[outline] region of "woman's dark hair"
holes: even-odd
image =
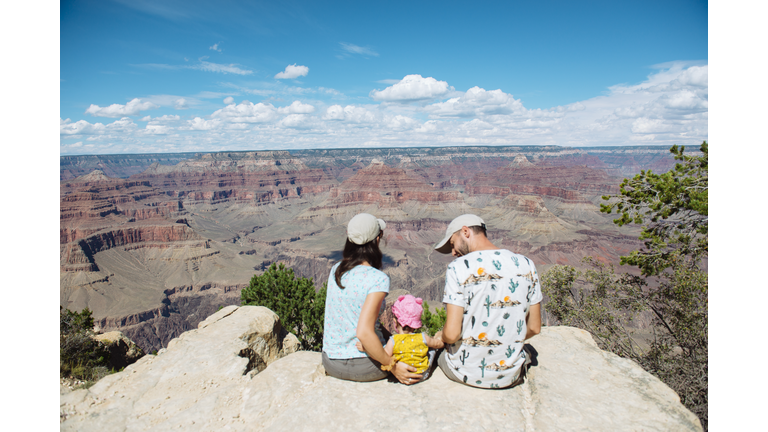
[[[383,255],[376,239],[362,245],[358,245],[346,239],[342,260],[335,272],[335,280],[338,286],[343,289],[341,278],[345,273],[361,263],[366,262],[376,269],[381,270],[382,266],[382,261]],[[383,231],[381,231],[378,237],[383,237]]]

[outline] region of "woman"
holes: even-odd
[[[403,384],[418,383],[422,376],[414,373],[417,369],[405,363],[397,361],[384,351],[383,338],[376,330],[378,316],[384,306],[384,300],[389,291],[389,277],[380,270],[382,266],[382,255],[379,246],[386,225],[384,221],[366,213],[361,213],[352,218],[348,224],[346,242],[343,253],[343,260],[332,267],[327,286],[323,346],[323,365],[328,375],[341,379],[363,382],[384,379],[390,371]],[[365,348],[365,352],[358,351],[355,344],[359,340]]]

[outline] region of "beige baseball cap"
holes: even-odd
[[[434,249],[440,253],[445,254],[451,253],[452,248],[449,241],[452,235],[463,227],[481,226],[485,228],[485,224],[482,218],[473,214],[464,214],[452,220],[447,229],[445,237],[440,242],[435,245]]]
[[[366,213],[362,213],[353,217],[348,224],[347,231],[348,239],[352,242],[358,245],[363,245],[373,240],[378,236],[380,232],[386,228],[386,224],[382,219],[378,219],[374,216]]]

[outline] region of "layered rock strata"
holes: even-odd
[[[375,159],[368,167],[359,171],[336,188],[331,189],[330,198],[339,203],[345,204],[354,203],[376,203],[382,205],[394,205],[403,203],[407,201],[417,201],[421,203],[440,203],[453,202],[459,199],[458,193],[454,191],[444,191],[438,190],[416,178],[409,176],[405,170],[388,166]]]
[[[168,341],[196,325],[202,315],[216,310],[219,306],[238,303],[240,289],[272,263],[284,262],[301,277],[312,277],[318,289],[327,279],[331,266],[341,258],[347,221],[357,213],[368,212],[386,220],[383,270],[391,277],[391,294],[409,292],[439,304],[442,294],[445,269],[452,257],[435,254],[431,247],[441,239],[449,221],[462,213],[476,213],[486,220],[492,242],[533,258],[541,272],[554,263],[581,266],[581,258],[591,255],[615,264],[621,255],[641,246],[630,226],[619,230],[608,216],[599,213],[600,195],[613,191],[619,180],[614,175],[625,161],[640,169],[664,166],[671,157],[667,149],[650,146],[611,150],[546,147],[450,147],[440,148],[307,150],[287,152],[228,152],[191,155],[175,164],[166,164],[172,156],[115,158],[112,166],[107,156],[98,158],[103,167],[113,167],[61,182],[60,222],[60,304],[76,310],[88,306],[107,331],[121,329],[146,351],[162,348]],[[126,179],[112,178],[118,167],[146,163],[146,171]],[[86,166],[86,158],[62,159],[62,174],[76,166]]]
[[[206,154],[197,159],[183,161],[173,167],[154,164],[141,174],[133,175],[132,179],[148,181],[171,196],[183,198],[189,201],[202,201],[216,203],[229,201],[234,202],[266,203],[285,198],[300,197],[304,194],[314,194],[328,191],[338,183],[323,170],[308,168],[301,159],[295,158],[286,152],[249,152],[245,153],[228,153]]]

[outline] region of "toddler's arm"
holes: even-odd
[[[388,342],[384,347],[385,350],[389,356],[391,356],[393,351],[393,340],[391,337]],[[356,347],[358,351],[365,352],[364,348],[361,342],[358,340],[356,343]]]
[[[394,342],[393,338],[390,337],[387,343],[384,347],[385,352],[390,356],[394,355],[393,354]]]
[[[428,334],[424,333],[423,336],[425,344],[430,348],[434,348],[436,349],[443,348],[444,344],[441,338],[435,337],[430,337]]]

